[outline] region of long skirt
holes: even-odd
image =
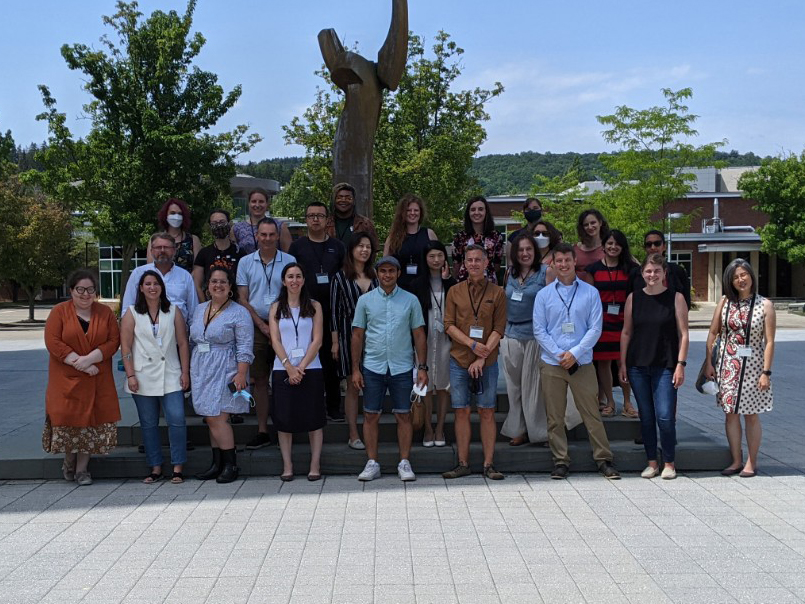
[[[307,369],[301,383],[297,385],[291,385],[285,382],[288,376],[286,371],[273,370],[273,399],[271,407],[272,422],[276,430],[289,433],[308,432],[323,428],[327,424],[323,373],[322,369]]]

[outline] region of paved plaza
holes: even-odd
[[[273,602],[415,603],[572,602],[800,602],[805,600],[805,379],[802,369],[805,330],[780,330],[774,370],[775,410],[763,418],[764,440],[756,479],[725,478],[715,473],[686,473],[682,467],[676,481],[646,480],[631,472],[612,483],[595,474],[571,474],[569,481],[551,481],[545,473],[508,475],[504,482],[488,482],[478,475],[450,482],[425,473],[404,486],[393,474],[364,485],[350,476],[327,477],[319,483],[252,477],[226,486],[189,480],[184,484],[148,486],[134,480],[100,480],[86,488],[59,481],[0,481],[0,602],[188,603]],[[0,440],[29,421],[41,421],[43,352],[35,334],[0,332],[0,408],[9,420]],[[680,393],[679,415],[723,440],[723,414],[709,398],[694,392],[691,383],[702,357],[704,332],[694,332],[688,381]]]

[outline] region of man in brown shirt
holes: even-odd
[[[332,211],[327,218],[326,225],[326,231],[328,235],[341,241],[348,250],[353,233],[362,232],[368,232],[372,242],[373,254],[379,250],[378,239],[375,228],[371,219],[355,212],[355,189],[348,183],[338,183],[333,188]]]
[[[498,374],[498,345],[504,333],[506,324],[506,302],[504,289],[486,280],[485,271],[489,261],[484,248],[470,243],[465,250],[464,262],[469,278],[449,289],[445,304],[444,325],[446,333],[452,339],[450,367],[451,398],[455,416],[455,430],[459,463],[454,469],[443,474],[443,478],[456,478],[470,474],[468,462],[471,432],[470,421],[470,397],[475,393],[480,422],[480,428],[484,459],[484,473],[487,478],[499,481],[505,477],[493,467],[493,460],[497,431],[494,413],[496,402]]]

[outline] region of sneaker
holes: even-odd
[[[258,432],[244,447],[248,450],[254,450],[266,447],[271,445],[271,441],[268,433],[263,432]]]
[[[408,481],[415,481],[416,479],[415,473],[412,470],[411,465],[409,461],[404,459],[399,462],[398,467],[398,475],[401,481],[407,482]]]
[[[658,475],[658,467],[647,466],[641,473],[641,477],[647,479],[652,479]]]
[[[368,460],[364,469],[358,476],[358,480],[363,481],[371,481],[381,476],[380,464],[375,461],[370,459]]]
[[[676,478],[676,472],[675,467],[665,466],[661,474],[661,478],[667,480],[672,480]]]
[[[554,468],[550,475],[551,479],[557,480],[566,479],[569,474],[569,466],[562,464],[557,464]]]
[[[348,440],[348,444],[349,448],[356,450],[365,450],[365,445],[360,438],[356,438],[355,440]]]
[[[340,412],[340,410],[327,411],[327,416],[328,420],[334,423],[345,423],[345,418],[344,414]]]
[[[466,465],[459,463],[455,468],[442,474],[443,478],[448,479],[454,479],[469,475],[472,473],[468,465]]]
[[[484,474],[487,479],[494,480],[502,480],[505,478],[503,474],[495,469],[493,465],[489,465],[484,467]]]
[[[608,461],[603,461],[599,466],[599,470],[602,475],[606,478],[612,480],[618,480],[621,478],[619,474],[612,463]]]

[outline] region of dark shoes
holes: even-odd
[[[550,475],[551,479],[558,480],[566,479],[569,474],[569,466],[562,464],[557,464],[554,468]]]
[[[218,477],[222,469],[221,462],[221,450],[218,448],[212,448],[212,453],[213,457],[211,466],[204,472],[196,474],[195,478],[199,480],[210,480]]]
[[[222,468],[221,472],[216,479],[216,483],[230,483],[236,480],[239,475],[239,469],[236,464],[236,452],[234,448],[226,450],[222,450],[220,451],[222,463]]]
[[[244,446],[248,450],[254,450],[266,447],[271,445],[271,440],[268,433],[264,432],[259,432]]]
[[[605,461],[599,464],[599,470],[602,475],[606,478],[612,480],[619,480],[621,477],[617,471],[612,463],[608,461]]]
[[[443,473],[442,476],[446,479],[454,479],[470,475],[471,473],[469,466],[459,463],[454,469]]]
[[[345,423],[345,417],[343,413],[339,410],[332,410],[327,412],[327,418],[330,422],[337,423]]]
[[[502,480],[506,477],[502,473],[496,470],[493,465],[489,465],[484,467],[484,475],[487,479],[494,480]]]

